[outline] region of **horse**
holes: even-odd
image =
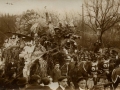
[[[111,82],[113,83],[113,87],[115,90],[120,82],[120,72],[119,74],[120,70],[120,58],[116,59],[115,62],[114,67],[112,67],[111,78]],[[110,68],[110,70],[111,70],[111,69]]]
[[[96,80],[98,68],[97,64],[98,66],[98,62],[86,61],[82,61],[77,63],[76,63],[74,68],[70,71],[70,77],[71,77],[73,82],[76,88],[77,87],[78,87],[76,82],[79,77],[92,78],[94,79],[94,84],[93,82],[94,86],[96,84]]]
[[[114,83],[110,85],[111,90],[114,88],[116,88],[118,86],[118,82],[115,81],[118,81],[114,79],[118,77],[115,76],[116,68],[115,70],[116,66],[116,62],[110,59],[106,59],[108,60],[103,60],[98,63],[99,75],[100,73],[102,77],[103,76],[109,81],[107,82],[112,82]],[[117,69],[117,71],[118,71],[118,70]],[[100,77],[99,78],[100,80]]]
[[[111,77],[113,84],[114,89],[116,89],[118,85],[120,82],[120,67],[116,67],[118,68],[113,69]]]

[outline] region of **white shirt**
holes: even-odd
[[[60,87],[63,89],[61,90],[65,90],[65,88],[64,87],[60,85]]]
[[[58,82],[53,82],[55,83],[51,82],[49,85],[49,86],[52,90],[56,90],[57,89],[59,85]]]
[[[86,90],[84,89],[83,89],[79,87],[79,90]]]

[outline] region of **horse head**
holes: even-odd
[[[84,70],[88,75],[88,77],[95,77],[93,78],[97,77],[98,72],[97,74],[98,68],[98,62],[95,62],[88,61],[81,63],[83,64],[83,68]]]
[[[109,74],[110,72],[110,66],[109,68],[110,64],[110,60],[108,59],[109,60],[104,60],[99,62],[99,70],[101,74]]]
[[[97,77],[98,72],[97,74],[98,68],[98,61],[94,62],[91,62],[91,65],[90,70],[91,74],[93,77]]]

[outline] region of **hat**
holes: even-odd
[[[40,77],[39,75],[32,75],[30,79],[31,81],[35,81],[41,78]]]
[[[54,29],[55,30],[56,29],[60,29],[60,28],[56,26]]]
[[[77,81],[78,84],[81,80],[86,80],[86,78],[84,77],[79,77]]]
[[[46,85],[50,84],[50,78],[46,77],[42,79],[43,84]]]
[[[64,59],[67,60],[71,60],[71,58],[72,57],[68,56]]]
[[[23,85],[27,84],[27,81],[25,77],[21,77],[23,78],[19,78],[17,84],[18,85],[20,86]]]
[[[57,80],[60,82],[65,79],[67,79],[67,77],[66,76],[62,76]]]
[[[55,66],[57,64],[61,64],[59,62],[55,62]]]
[[[58,30],[62,30],[58,27],[55,27],[54,29],[55,31]]]

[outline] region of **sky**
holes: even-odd
[[[83,0],[0,0],[0,13],[4,13],[15,14],[20,14],[24,11],[28,10],[28,9],[32,10],[31,9],[37,10],[41,10],[45,9],[45,5],[47,9],[47,10],[51,10],[60,12],[61,13],[65,12],[63,11],[67,12],[71,12],[74,11],[74,12],[78,11],[76,12],[81,12],[82,8],[82,6]],[[13,5],[10,4],[12,3]]]

